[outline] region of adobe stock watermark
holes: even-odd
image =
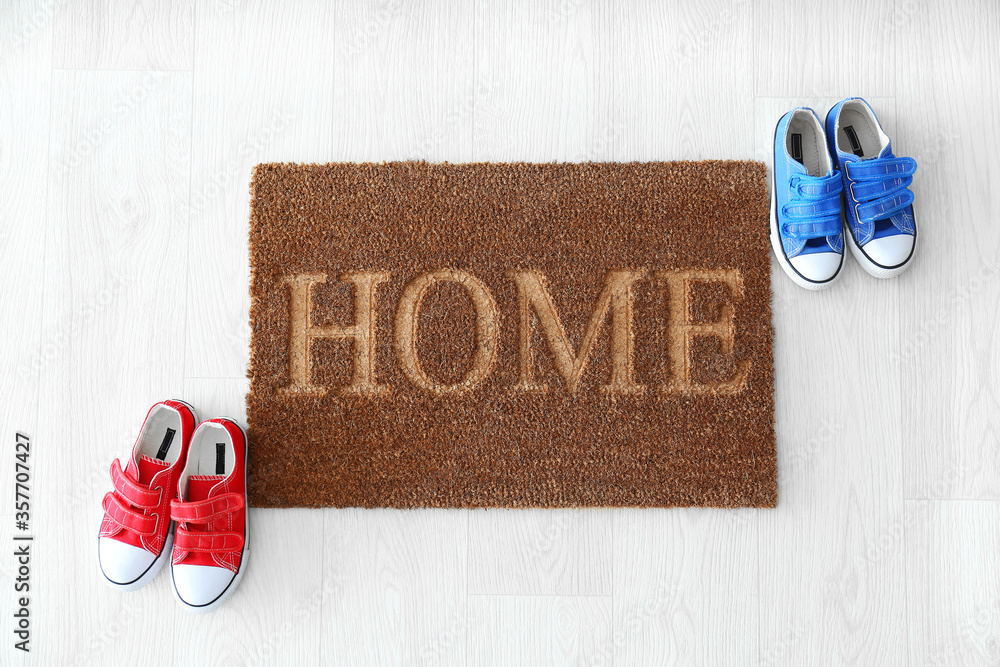
[[[582,151],[573,156],[571,162],[599,162],[605,159],[611,146],[620,138],[626,126],[622,123],[614,120],[608,120],[598,131],[594,137]]]
[[[38,351],[28,363],[18,365],[18,373],[22,380],[27,380],[42,373],[68,346],[77,337],[104,312],[108,309],[132,277],[112,274],[97,292],[89,296],[69,317],[69,321],[61,323],[52,333],[45,337]]]
[[[15,434],[13,470],[14,475],[15,507],[14,526],[17,532],[13,535],[13,552],[16,570],[13,577],[15,598],[14,627],[14,648],[26,653],[30,652],[32,607],[32,580],[31,573],[33,558],[35,554],[33,547],[33,536],[30,532],[31,527],[32,491],[31,439],[26,435],[19,432]]]
[[[927,0],[897,0],[892,4],[893,10],[891,15],[883,24],[883,38],[887,37],[892,33],[897,31],[909,24],[917,14],[926,8]]]
[[[461,647],[469,632],[472,623],[476,620],[473,614],[454,614],[450,624],[443,630],[423,648],[418,651],[418,665],[437,665],[442,663],[444,658]]]
[[[228,14],[245,7],[247,0],[216,0],[213,4],[215,10],[217,14]]]
[[[483,110],[484,102],[498,89],[498,83],[496,79],[491,79],[484,81],[479,81],[471,94],[467,95],[449,109],[444,115],[440,124],[424,136],[417,143],[406,155],[412,159],[419,160],[427,160],[432,157],[436,149],[442,145],[447,138],[453,135],[456,128],[461,122],[467,119],[474,119],[477,110]]]
[[[273,113],[266,124],[259,130],[240,143],[233,158],[229,159],[223,167],[217,170],[201,182],[196,190],[193,188],[191,198],[191,211],[203,212],[212,201],[221,196],[227,189],[236,185],[245,191],[249,180],[247,172],[250,168],[250,164],[259,161],[262,153],[274,143],[284,132],[294,120],[294,115],[284,109]]]
[[[822,415],[819,420],[817,430],[807,439],[803,445],[792,452],[785,466],[779,468],[777,479],[779,487],[783,486],[791,477],[796,477],[798,472],[808,464],[820,451],[833,442],[844,426],[840,421],[833,420],[828,415]]]
[[[87,511],[100,508],[102,495],[110,489],[109,464],[112,458],[92,457],[86,463],[82,463],[78,475],[74,475],[67,485],[61,486],[55,493],[53,502],[64,503],[69,512]],[[102,439],[111,448],[104,451],[122,456],[131,451],[136,435],[135,430],[137,417],[141,419],[147,406],[143,406],[143,412],[137,415],[128,411],[114,411],[102,421]]]
[[[545,20],[549,28],[556,27],[572,18],[580,11],[586,0],[557,0],[554,5],[548,8],[544,14]]]
[[[103,460],[98,467],[94,467],[81,479],[74,477],[68,500],[68,510],[78,510],[84,507],[94,506],[93,497],[97,490],[104,486],[108,486],[109,480],[107,467]]]
[[[914,360],[924,348],[940,334],[942,327],[953,320],[955,314],[969,308],[975,299],[984,288],[993,284],[997,275],[1000,271],[1000,261],[992,260],[981,265],[972,276],[951,291],[946,298],[942,300],[932,316],[922,321],[912,333],[903,336],[902,344],[893,351],[890,357],[894,363],[900,364]]]
[[[228,330],[225,334],[226,339],[232,343],[242,348],[248,347],[250,343],[252,335],[252,328],[249,321],[249,313],[245,312],[246,317],[242,318],[235,324],[235,328]],[[246,278],[242,278],[240,283],[246,282]]]
[[[994,634],[989,633],[990,628],[1000,623],[1000,598],[992,597],[984,604],[977,605],[972,614],[960,619],[955,636],[951,637],[947,644],[929,655],[919,663],[931,667],[938,667],[944,665],[965,664],[955,659],[963,655],[962,646],[966,645],[974,650],[979,661],[974,664],[1000,664],[1000,639]]]
[[[989,627],[997,625],[1000,614],[1000,598],[993,597],[986,604],[977,606],[973,614],[965,618],[958,627],[958,638],[964,639],[967,643],[975,647],[978,654],[986,659],[985,664],[997,664],[1000,660],[1000,642],[995,634],[988,634]],[[926,664],[940,665],[953,663],[943,658],[954,657],[960,653],[958,642],[953,640],[941,653],[937,660]]]
[[[112,103],[111,111],[88,127],[76,141],[67,148],[67,152],[59,157],[53,164],[53,171],[56,177],[64,178],[96,153],[101,144],[114,134],[115,130],[121,127],[124,121],[147,101],[151,93],[162,84],[168,74],[161,71],[150,71],[145,74],[140,82],[123,93]]]
[[[759,664],[764,665],[771,665],[778,664],[786,658],[790,651],[808,631],[808,626],[799,619],[796,619],[789,625],[775,643],[762,653]]]
[[[385,5],[377,9],[372,17],[362,25],[355,28],[344,42],[340,45],[340,51],[343,56],[350,58],[356,57],[368,49],[380,34],[386,29],[393,19],[400,15],[404,7],[404,0],[388,0]]]
[[[575,522],[577,512],[572,510],[557,510],[557,516],[539,533],[535,534],[526,547],[531,556],[536,557],[551,552],[556,544],[571,528]]]
[[[15,29],[0,35],[0,65],[4,62],[8,55],[15,47],[24,45],[34,40],[44,31],[50,28],[54,20],[55,14],[67,4],[64,0],[50,0],[38,4],[33,12],[22,21]]]
[[[855,557],[855,564],[859,570],[867,569],[877,564],[900,547],[905,540],[906,532],[919,522],[926,522],[929,503],[917,502],[914,510],[905,507],[901,516],[890,522],[878,536],[869,540],[863,553]],[[926,486],[922,493],[918,493],[919,500],[935,500],[945,498],[950,490],[965,476],[966,470],[965,466],[953,466],[943,472],[941,476]]]
[[[616,620],[616,625],[612,629],[612,636],[596,649],[592,659],[584,663],[598,667],[614,664],[616,653],[628,645],[635,635],[643,630],[652,620],[661,616],[667,609],[670,603],[677,600],[680,596],[682,591],[676,584],[668,584],[661,582],[653,591],[651,595],[632,608],[621,618]]]
[[[726,29],[734,23],[738,17],[752,8],[751,0],[739,0],[720,12],[713,15],[702,29],[694,33],[689,33],[681,36],[676,47],[676,54],[680,63],[687,65],[691,64],[707,53],[715,49],[719,42],[723,39]]]
[[[136,619],[144,610],[134,599],[127,595],[120,597],[113,610],[99,626],[98,632],[91,635],[89,643],[85,652],[78,653],[75,660],[72,664],[78,667],[88,667],[92,665],[104,665],[107,658],[108,652],[114,650],[114,646],[122,641],[128,641]]]
[[[927,173],[934,173],[938,170],[947,168],[947,164],[942,164],[942,159],[961,138],[960,134],[943,128],[942,132],[935,132],[930,136],[921,135],[921,140],[919,148],[919,166],[915,177],[920,178]]]
[[[329,599],[343,590],[344,577],[339,574],[335,576],[325,575],[323,585],[319,588],[313,589],[304,599],[300,600],[280,625],[257,643],[253,651],[244,664],[250,667],[273,664],[279,654],[280,649],[284,642],[314,614],[320,611],[323,606]]]

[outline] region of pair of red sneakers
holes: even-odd
[[[116,458],[110,469],[114,490],[103,496],[104,515],[98,539],[98,561],[104,580],[114,588],[128,592],[143,587],[155,577],[171,552],[171,576],[174,595],[183,607],[198,614],[210,611],[222,604],[239,584],[247,558],[246,474],[247,436],[236,422],[223,418],[206,420],[198,425],[193,408],[181,400],[167,400],[151,406],[124,469]]]

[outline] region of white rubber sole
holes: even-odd
[[[192,605],[184,601],[179,594],[173,580],[173,571],[171,571],[171,586],[175,599],[181,607],[191,613],[199,615],[209,613],[222,606],[231,596],[241,581],[249,556],[249,538],[250,534],[249,521],[249,506],[245,506],[244,544],[238,569],[233,579],[222,594],[209,604],[198,606]],[[249,441],[245,429],[235,420],[230,420],[239,427],[244,437],[245,446],[244,473],[245,489],[246,483],[248,448]]]
[[[774,254],[779,264],[784,271],[797,285],[808,290],[815,291],[826,289],[839,280],[843,267],[843,253],[841,257],[841,263],[832,279],[824,282],[816,282],[810,281],[801,276],[790,264],[785,256],[778,232],[776,216],[776,201],[773,176],[773,167],[772,165],[770,212],[770,240]]]
[[[891,268],[886,268],[874,263],[866,256],[861,248],[856,243],[852,234],[849,230],[845,230],[846,244],[850,247],[851,253],[865,271],[874,277],[881,279],[888,279],[899,275],[909,268],[917,251],[917,238],[915,234],[913,248],[909,257],[906,262],[899,266]]]
[[[98,545],[97,563],[101,575],[101,579],[111,588],[123,592],[128,592],[137,590],[142,588],[148,584],[155,578],[169,558],[172,552],[173,540],[173,532],[169,531],[165,540],[164,545],[159,555],[140,578],[128,584],[120,584],[109,579],[103,570],[100,560],[100,549]]]

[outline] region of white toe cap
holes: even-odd
[[[828,281],[836,275],[842,263],[843,255],[839,253],[829,252],[801,254],[789,259],[789,262],[800,275],[809,281],[818,282]]]
[[[235,578],[236,574],[226,568],[210,566],[177,564],[172,567],[174,585],[181,600],[187,604],[194,606],[201,606],[209,604],[221,595]]]
[[[106,578],[114,583],[122,585],[132,583],[141,577],[155,561],[156,556],[145,549],[128,544],[109,537],[99,537],[99,556],[101,568]]]
[[[898,234],[871,240],[863,246],[864,253],[874,262],[886,268],[894,268],[904,263],[910,256],[913,248],[915,236],[908,234]]]

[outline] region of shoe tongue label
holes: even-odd
[[[851,145],[851,149],[854,154],[860,157],[864,157],[864,153],[855,131],[852,125],[844,126],[844,131]]]
[[[175,429],[167,428],[162,441],[155,457],[160,460],[164,460],[166,456],[176,432]]]
[[[801,134],[795,133],[791,133],[791,147],[790,151],[792,158],[801,163],[803,162],[802,145]]]
[[[224,475],[226,470],[225,461],[225,453],[226,447],[225,443],[219,442],[221,443],[216,443],[216,469],[215,471],[217,475]]]

